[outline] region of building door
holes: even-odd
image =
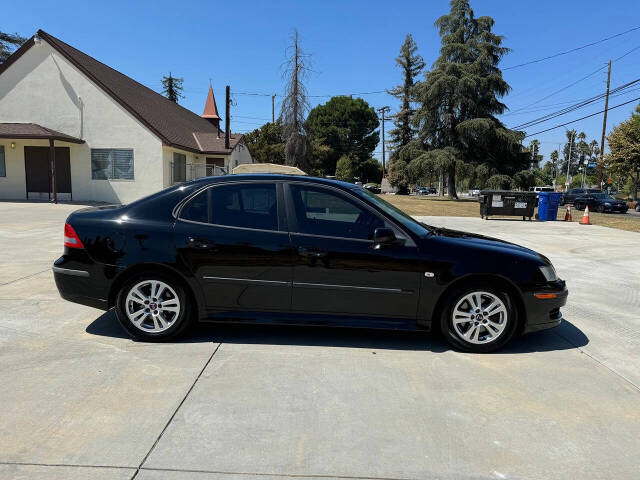
[[[224,167],[224,158],[220,158],[206,157],[206,176],[210,176],[221,175],[221,171]]]
[[[51,198],[52,193],[50,159],[49,158],[49,147],[38,147],[24,146],[25,162],[26,184],[27,198],[36,199]],[[72,198],[70,163],[70,151],[68,147],[55,147],[56,171],[56,189],[60,198]]]

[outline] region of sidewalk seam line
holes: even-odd
[[[567,338],[558,332],[552,331],[566,342],[591,359],[595,362],[608,370],[616,376],[633,386],[636,390],[640,391],[640,386],[636,385],[635,383],[604,363],[586,351],[581,347],[572,342]]]
[[[31,274],[10,281],[5,283],[0,284],[0,286],[4,286],[29,278],[51,270],[52,269],[48,268],[47,269]]]
[[[130,480],[134,480],[142,467],[159,442],[171,423],[197,383],[217,352],[225,339],[222,338],[211,354],[182,399],[165,425],[149,450],[142,460]]]
[[[412,478],[406,477],[394,477],[362,476],[355,476],[335,474],[304,474],[282,473],[254,472],[248,472],[224,471],[200,469],[178,468],[146,467],[141,467],[140,470],[153,471],[175,472],[192,473],[207,473],[225,475],[241,475],[261,477],[265,476],[289,478],[305,478],[314,479],[312,478],[329,479],[358,480],[412,480]]]

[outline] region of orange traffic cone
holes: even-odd
[[[583,216],[580,222],[581,225],[591,225],[589,217],[589,209],[587,204],[585,207],[585,208]]]
[[[572,222],[571,205],[572,204],[567,204],[567,209],[565,214],[564,221],[567,221]]]

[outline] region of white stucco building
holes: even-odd
[[[58,198],[82,201],[129,202],[176,183],[203,176],[223,174],[238,165],[253,162],[242,135],[228,133],[228,139],[222,130],[213,92],[210,87],[203,116],[199,116],[43,31],[37,33],[0,66],[0,199],[51,199],[55,188]]]

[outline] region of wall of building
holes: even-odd
[[[232,152],[230,157],[229,172],[234,168],[239,165],[244,164],[253,163],[253,161],[248,148],[244,142],[240,142]]]
[[[31,48],[5,71],[0,78],[0,122],[34,123],[86,140],[85,144],[71,146],[72,191],[74,200],[84,200],[126,203],[159,190],[165,186],[165,171],[161,141],[43,40],[40,45]],[[90,148],[126,148],[134,150],[134,180],[92,180],[91,174]],[[9,149],[10,140],[0,139],[4,143],[7,159],[7,177],[0,179],[0,198],[25,198],[23,148]],[[67,145],[56,141],[57,146]]]
[[[163,166],[164,171],[163,178],[163,184],[165,188],[172,185],[171,180],[173,157],[174,152],[184,154],[186,157],[186,164],[205,164],[205,160],[206,156],[198,153],[198,154],[170,147],[162,146]]]

